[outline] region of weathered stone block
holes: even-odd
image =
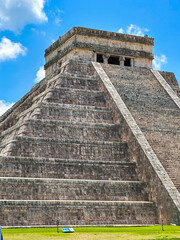
[[[3,145],[1,153],[5,156],[18,156],[31,157],[29,156],[38,157],[47,157],[49,156],[57,158],[74,159],[86,159],[109,160],[118,161],[121,159],[128,158],[128,149],[126,143],[117,142],[102,142],[94,141],[96,142],[85,141],[81,141],[65,140],[46,138],[33,138],[17,137],[12,141],[4,146]]]
[[[111,123],[113,122],[112,117],[113,119],[112,113],[109,108],[101,107],[85,106],[65,104],[44,103],[40,103],[38,109],[32,113],[32,118],[37,119],[45,119],[64,120],[68,121],[85,122],[96,122],[103,123],[103,122],[107,123]]]
[[[155,212],[155,206],[150,202],[128,202],[98,201],[46,201],[10,201],[0,200],[0,222],[5,221],[7,225],[12,226],[21,226],[19,225],[28,226],[30,222],[33,225],[54,225],[57,219],[61,219],[61,225],[100,225],[123,224],[153,224],[157,222],[157,218]]]
[[[64,87],[67,88],[79,89],[90,90],[97,90],[99,89],[98,85],[98,81],[96,77],[86,78],[88,77],[81,77],[73,76],[73,74],[70,75],[66,74],[62,74],[56,79],[48,82],[48,87],[60,88]]]
[[[91,91],[75,89],[67,88],[57,88],[51,89],[52,88],[48,89],[43,93],[38,96],[33,100],[38,101],[40,101],[58,103],[74,104],[79,105],[84,105],[89,106],[87,105],[94,106],[105,107],[105,102],[104,95],[102,92],[98,91]]]
[[[18,157],[0,157],[0,177],[21,177],[44,178],[51,178],[74,179],[87,179],[112,180],[137,181],[138,179],[136,171],[136,167],[135,163],[130,163],[128,158],[126,162],[116,161],[117,162],[111,161],[86,160],[70,159],[45,158],[36,158],[28,157],[30,158]]]
[[[120,181],[98,180],[91,180],[73,179],[66,179],[32,178],[0,178],[0,199],[11,199],[34,200],[32,199],[41,200],[84,200],[123,201],[147,201],[147,194],[144,189],[145,183],[138,181]]]
[[[82,122],[77,123],[64,121],[46,120],[27,120],[23,125],[24,127],[23,132],[20,132],[25,136],[35,137],[58,138],[66,139],[83,140],[87,140],[108,141],[119,141],[120,137],[120,125],[110,124],[86,123],[80,123]]]

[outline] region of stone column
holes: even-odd
[[[97,60],[97,54],[94,50],[93,52],[93,54],[92,58],[95,63]]]
[[[134,58],[131,58],[131,67],[135,66],[134,65]]]
[[[122,66],[124,66],[125,57],[124,56],[120,56],[119,59],[121,67]]]
[[[107,64],[108,64],[108,59],[110,56],[110,54],[104,54],[104,63]]]

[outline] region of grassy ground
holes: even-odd
[[[148,240],[152,239],[165,240],[175,240],[180,239],[180,226],[164,226],[164,230],[163,232],[161,226],[154,226],[150,227],[94,227],[74,228],[76,233],[61,233],[63,232],[57,233],[55,228],[47,228],[25,229],[3,229],[3,234],[4,240],[55,240],[59,239],[66,240],[119,240]]]

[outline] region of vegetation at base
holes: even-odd
[[[149,227],[80,227],[74,228],[76,233],[63,233],[59,227],[59,232],[58,234],[56,228],[38,228],[16,229],[3,229],[4,240],[55,240],[59,239],[64,240],[71,240],[69,239],[78,240],[135,240],[155,240],[153,239],[162,240],[175,240],[180,239],[180,226],[164,226],[164,232],[161,226],[151,226]]]

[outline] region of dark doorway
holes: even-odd
[[[108,64],[120,65],[119,57],[111,56],[110,56],[108,60]]]
[[[125,66],[131,66],[131,59],[129,58],[125,58],[124,65]]]
[[[97,62],[102,63],[104,63],[103,56],[103,54],[97,54]]]

